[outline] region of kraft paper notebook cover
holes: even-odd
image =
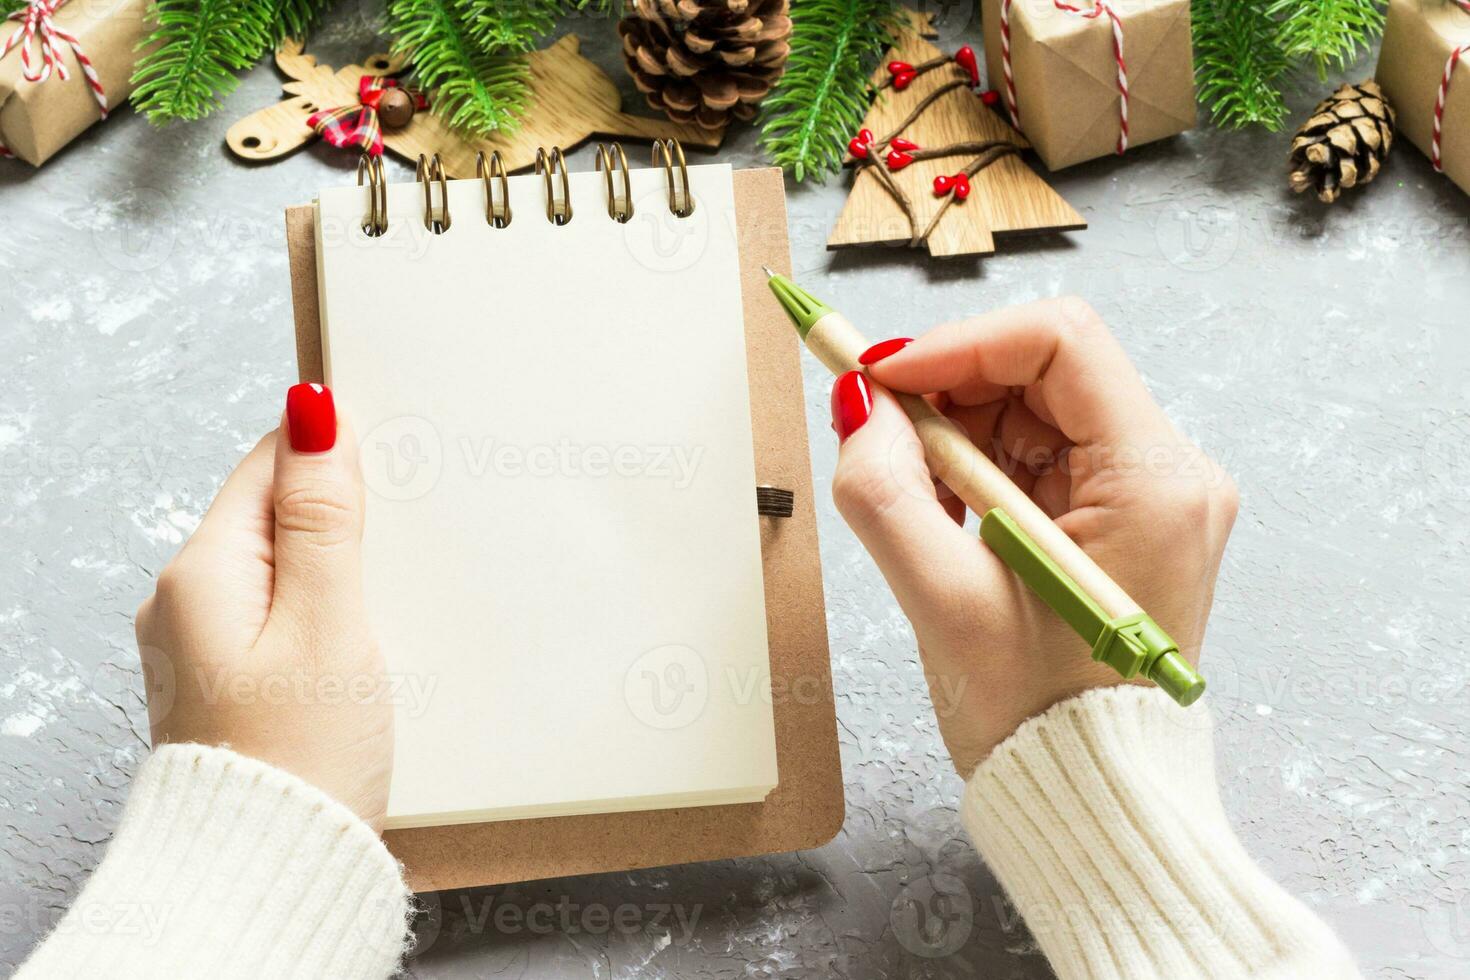
[[[750,424],[755,446],[754,481],[793,489],[798,502],[793,517],[758,521],[771,692],[768,696],[780,782],[761,802],[515,819],[479,823],[441,824],[388,831],[386,841],[407,867],[414,888],[427,890],[765,853],[814,846],[832,837],[842,822],[842,800],[799,370],[799,349],[782,314],[766,290],[760,264],[788,267],[782,186],[779,170],[738,172],[726,178],[737,218],[739,301],[743,308]],[[322,377],[314,207],[287,211],[301,378],[314,381]],[[610,222],[599,194],[603,175],[572,175],[569,184],[577,221]],[[517,221],[546,222],[538,201],[527,198],[524,178],[511,178]],[[449,203],[461,229],[477,217],[466,196],[468,182],[450,182]],[[633,197],[642,208],[663,179],[663,170],[632,171]],[[431,343],[432,305],[420,303],[426,313],[411,343]],[[623,801],[614,806],[671,806],[679,797],[672,795],[651,802]],[[760,772],[753,770],[745,792],[758,799]],[[413,351],[389,337],[395,358],[407,358]],[[698,193],[705,193],[699,173],[723,168],[692,168]],[[550,254],[551,266],[575,250],[562,247]],[[627,275],[627,289],[637,292],[641,276]],[[472,288],[490,290],[493,277],[488,275]],[[650,316],[658,316],[657,298],[649,298]],[[538,245],[534,253],[544,262],[549,254]],[[453,819],[474,820],[474,813],[460,813]],[[541,233],[566,231],[546,224]]]

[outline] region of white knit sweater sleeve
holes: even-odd
[[[16,979],[206,977],[212,980],[303,977],[378,980],[394,972],[406,947],[411,900],[399,867],[372,829],[341,804],[291,774],[225,749],[190,744],[162,746],[145,762],[133,782],[120,825],[102,861],[70,909],[17,975]]]
[[[1273,978],[1357,978],[1350,955],[1323,921],[1271,880],[1250,858],[1232,832],[1222,807],[1215,779],[1210,715],[1202,702],[1183,710],[1155,688],[1128,686],[1093,690],[1061,703],[1023,725],[976,770],[965,787],[962,819],[988,865],[995,872],[1060,978]]]

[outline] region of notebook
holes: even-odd
[[[396,746],[388,828],[760,802],[778,783],[735,201],[731,169],[722,164],[566,174],[558,171],[490,180],[430,180],[327,189],[317,200],[315,228],[323,371],[358,441],[368,496],[363,581],[372,624],[385,652],[395,703]]]

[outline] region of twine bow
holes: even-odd
[[[1106,14],[1111,24],[1120,98],[1120,129],[1116,149],[1116,154],[1123,154],[1129,145],[1129,93],[1126,64],[1124,57],[1124,38],[1121,18],[1105,0],[1094,0],[1091,9],[1085,10],[1060,0],[1052,0],[1056,9],[1092,20]],[[1007,105],[1015,130],[1023,132],[1018,106],[1012,66],[1010,36],[1010,10],[1013,0],[1001,0],[1000,13],[1002,60]],[[1455,0],[1461,3],[1470,3],[1470,0]]]
[[[378,106],[385,91],[401,87],[397,79],[364,75],[359,80],[359,102],[354,105],[319,110],[308,118],[307,124],[327,142],[336,147],[355,147],[371,155],[382,155],[384,148],[381,123],[378,113]],[[423,93],[417,90],[404,88],[412,99],[416,110],[426,109],[428,102]]]
[[[8,19],[19,23],[0,50],[0,59],[8,56],[13,49],[19,48],[23,78],[33,83],[45,82],[54,72],[61,81],[69,80],[70,74],[65,62],[63,45],[71,50],[99,107],[101,120],[108,117],[108,101],[95,67],[85,53],[77,37],[54,23],[53,16],[68,0],[31,0],[27,5],[10,14]],[[0,156],[10,157],[14,154],[0,142]],[[32,50],[38,40],[39,64]]]
[[[1455,48],[1448,58],[1441,79],[1437,94],[1437,98],[1433,116],[1433,126],[1431,150],[1431,158],[1434,169],[1438,172],[1443,172],[1441,144],[1442,132],[1442,123],[1449,87],[1456,68],[1463,55],[1470,51],[1470,42]],[[1470,0],[1455,0],[1458,6],[1470,15]]]

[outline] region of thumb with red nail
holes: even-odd
[[[151,696],[148,703],[153,744],[190,743],[224,747],[293,774],[347,807],[375,829],[383,826],[392,758],[392,708],[385,698],[384,665],[366,618],[361,571],[364,495],[354,438],[338,414],[332,390],[317,382],[290,387],[279,429],[261,439],[225,481],[199,526],[158,578],[155,593],[144,602],[135,619],[139,645],[169,663],[174,681],[168,700]]]

